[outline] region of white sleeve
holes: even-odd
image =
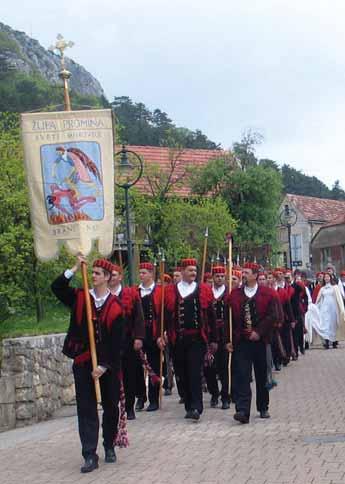
[[[68,269],[64,272],[64,276],[68,279],[70,279],[74,276],[74,272],[72,270]]]

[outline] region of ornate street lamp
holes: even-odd
[[[130,218],[129,189],[139,181],[143,172],[143,162],[140,156],[133,151],[126,149],[125,145],[123,145],[121,150],[115,154],[115,184],[125,190],[125,207],[126,229],[127,248],[128,256],[128,275],[129,285],[132,285],[134,280],[133,259],[133,244],[131,239]]]
[[[297,221],[297,215],[296,211],[292,208],[290,208],[288,204],[286,204],[281,212],[279,217],[280,219],[281,225],[287,228],[288,232],[288,237],[289,259],[289,263],[291,270],[292,268],[292,261],[291,240],[291,227],[295,225]]]

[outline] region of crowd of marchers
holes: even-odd
[[[204,409],[203,401],[205,392],[209,392],[211,409],[220,406],[225,412],[234,407],[233,418],[241,424],[248,424],[250,420],[252,394],[251,387],[254,371],[256,390],[256,408],[261,419],[269,419],[269,392],[276,384],[272,371],[279,372],[321,339],[325,348],[336,348],[344,330],[345,271],[337,278],[332,267],[328,267],[325,273],[317,273],[317,281],[308,281],[303,273],[282,268],[267,270],[255,263],[246,263],[242,267],[234,266],[229,274],[226,267],[214,265],[211,273],[205,274],[204,281],[198,283],[198,264],[194,258],[182,259],[171,275],[166,274],[156,277],[154,263],[142,262],[139,267],[140,284],[130,287],[123,286],[123,268],[105,259],[95,260],[92,266],[91,311],[97,359],[97,366],[92,364],[87,318],[88,306],[84,290],[70,286],[71,281],[85,259],[78,255],[75,265],[57,277],[51,286],[57,298],[71,309],[70,323],[63,349],[64,354],[73,359],[79,433],[84,461],[81,473],[91,472],[99,466],[98,450],[99,421],[94,382],[99,381],[103,411],[102,422],[105,463],[116,463],[115,444],[120,446],[127,420],[133,420],[142,410],[159,414],[162,391],[167,398],[176,384],[180,404],[184,404],[186,421],[199,422]]]

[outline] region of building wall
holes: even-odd
[[[345,224],[338,225],[322,228],[315,237],[312,242],[313,265],[315,270],[322,270],[326,268],[327,263],[332,263],[335,267],[338,273],[345,268]]]

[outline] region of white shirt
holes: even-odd
[[[256,293],[258,289],[258,284],[256,283],[254,287],[248,287],[246,284],[244,287],[244,291],[245,295],[249,298],[252,298]]]
[[[101,297],[97,297],[95,292],[93,288],[89,290],[90,295],[93,297],[95,304],[95,306],[97,309],[103,306],[103,305],[110,294],[110,290],[108,288],[105,295]],[[70,279],[74,276],[74,272],[72,270],[68,269],[64,272],[64,276],[68,279]]]
[[[185,298],[194,292],[196,288],[197,284],[195,281],[189,283],[185,281],[181,281],[177,284],[177,288],[182,298]]]
[[[139,286],[141,297],[142,299],[145,296],[150,295],[152,292],[155,286],[155,282],[153,282],[150,286],[146,288],[141,284]]]
[[[223,283],[223,285],[217,288],[214,285],[212,288],[213,294],[215,299],[219,299],[223,294],[225,290],[225,286]]]
[[[122,290],[122,284],[119,284],[117,288],[116,289],[116,290],[110,292],[113,294],[117,296],[119,296]]]
[[[277,286],[281,288],[285,288],[285,281],[279,281],[281,282],[277,282]]]
[[[110,294],[111,294],[109,289],[107,289],[107,291],[104,296],[98,297],[97,296],[94,289],[93,288],[89,290],[90,295],[92,296],[94,300],[95,306],[97,309],[103,306],[103,305]]]

